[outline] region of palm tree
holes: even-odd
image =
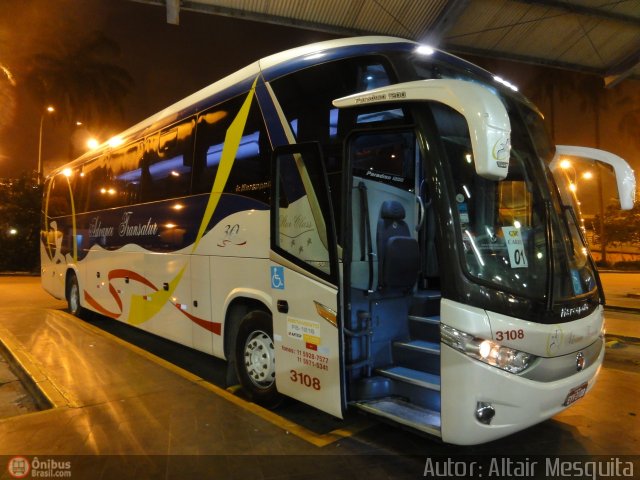
[[[133,80],[127,71],[113,62],[121,52],[117,44],[100,33],[94,33],[86,41],[73,45],[61,45],[54,51],[38,53],[32,57],[30,66],[24,78],[24,83],[40,105],[52,104],[56,105],[57,119],[72,121],[79,119],[90,121],[116,113],[122,113],[122,101],[133,84]]]
[[[640,137],[638,133],[640,130],[640,107],[632,108],[623,113],[621,120],[620,118],[619,127],[620,131],[626,134],[627,138],[638,147],[640,147]],[[636,105],[636,103],[631,97],[624,97],[619,103],[620,107],[623,108]]]
[[[550,76],[545,72],[537,74],[536,81],[532,82],[532,86],[526,92],[526,96],[530,98],[542,111],[547,105],[549,114],[547,119],[552,140],[555,142],[556,131],[555,104],[557,93],[557,86],[562,84],[558,82],[556,77]]]
[[[16,104],[15,95],[15,81],[11,72],[7,67],[0,63],[0,105],[2,105],[2,109],[0,109],[0,130],[11,123],[15,109]]]

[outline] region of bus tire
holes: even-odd
[[[67,276],[66,296],[68,307],[68,312],[77,317],[81,317],[83,310],[80,301],[80,290],[78,280],[76,274],[72,272]]]
[[[273,339],[273,329],[271,315],[265,312],[256,310],[250,312],[242,318],[239,324],[235,347],[235,356],[238,380],[250,400],[268,408],[275,408],[282,400],[282,396],[277,391],[275,379],[275,351]]]

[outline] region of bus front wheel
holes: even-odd
[[[80,303],[80,291],[78,282],[77,277],[73,272],[68,276],[67,283],[67,294],[68,312],[77,317],[81,316],[83,310]]]
[[[273,329],[271,315],[262,311],[251,311],[240,322],[236,339],[235,355],[238,379],[244,391],[248,396],[250,400],[269,408],[274,408],[281,402],[282,396],[277,392],[275,380],[275,351],[273,339]]]

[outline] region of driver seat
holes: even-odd
[[[417,280],[420,260],[418,243],[416,239],[412,237],[408,226],[404,220],[406,214],[403,206],[397,201],[384,201],[381,207],[376,236],[379,273],[378,277],[379,289],[384,290],[400,290],[407,291],[412,289]]]

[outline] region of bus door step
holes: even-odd
[[[393,345],[399,349],[409,350],[419,352],[426,355],[430,354],[438,356],[440,355],[440,343],[432,342],[421,340],[412,340],[410,341],[396,341]]]
[[[408,315],[409,327],[409,332],[412,339],[420,339],[422,340],[440,343],[440,315],[428,316]]]
[[[440,415],[438,412],[417,406],[395,397],[388,397],[371,401],[359,402],[353,404],[358,408],[368,413],[388,419],[392,421],[441,438],[441,428]]]
[[[427,317],[415,315],[409,315],[409,320],[421,323],[435,325],[439,327],[440,323],[440,316],[438,315],[431,316]]]
[[[399,366],[396,366],[388,368],[375,370],[380,375],[390,378],[397,381],[434,391],[440,391],[440,376],[425,372]]]
[[[433,374],[439,377],[440,371],[440,343],[423,340],[409,340],[407,341],[399,341],[393,342],[392,348],[394,365],[405,367],[409,369],[421,371]]]
[[[440,311],[441,293],[440,291],[419,291],[413,295],[410,311],[410,315],[423,316],[432,316],[439,315]]]

